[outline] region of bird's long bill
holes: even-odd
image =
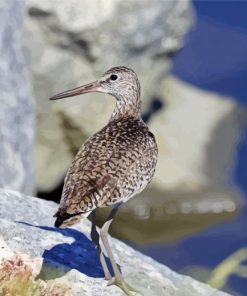
[[[100,84],[98,81],[94,81],[94,82],[78,87],[61,93],[55,95],[50,98],[50,100],[55,100],[70,97],[79,95],[92,92],[102,92],[102,89]]]

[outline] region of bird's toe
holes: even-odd
[[[125,281],[122,278],[121,280],[117,279],[114,277],[112,277],[108,282],[107,286],[115,285],[122,289],[122,290],[125,294],[129,296],[133,296],[142,295],[140,292],[135,289]]]

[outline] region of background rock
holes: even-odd
[[[37,147],[36,160],[38,189],[44,191],[50,190],[60,183],[73,157],[70,147],[75,141],[78,147],[84,139],[101,128],[108,120],[113,109],[114,99],[106,99],[100,95],[86,96],[76,100],[64,100],[52,105],[48,100],[50,96],[58,92],[81,84],[98,77],[110,67],[123,64],[132,67],[137,73],[142,85],[143,107],[145,111],[149,110],[152,99],[160,94],[159,88],[160,82],[169,71],[171,62],[171,56],[182,47],[184,36],[193,21],[193,12],[189,1],[170,0],[162,1],[122,1],[118,0],[107,2],[99,0],[87,1],[49,1],[27,0],[28,15],[23,36],[23,42],[25,49],[38,106],[37,131]],[[67,135],[71,132],[71,126],[77,128],[76,139],[73,135],[68,139]]]
[[[0,101],[1,105],[0,114],[0,186],[6,188],[11,188],[28,194],[32,193],[34,182],[34,114],[32,102],[32,96],[28,79],[27,79],[25,63],[21,48],[20,35],[25,15],[25,1],[11,0],[1,2],[0,17]]]
[[[6,255],[6,243],[9,249],[7,253],[16,252],[24,253],[32,257],[43,258],[43,263],[39,277],[42,279],[51,279],[60,278],[60,283],[64,281],[71,284],[74,295],[124,295],[117,287],[106,287],[106,283],[102,278],[102,272],[93,246],[89,239],[90,224],[86,219],[76,227],[68,229],[55,229],[53,226],[54,220],[52,216],[58,206],[54,203],[22,195],[16,192],[4,190],[0,190],[0,234],[5,243],[4,251]],[[168,296],[185,295],[225,296],[229,294],[217,291],[207,285],[198,282],[189,277],[177,274],[168,268],[141,254],[135,251],[123,243],[115,239],[109,239],[124,274],[129,282],[143,293],[143,295],[164,295]]]

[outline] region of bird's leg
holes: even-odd
[[[108,232],[109,228],[118,209],[121,204],[122,203],[118,203],[112,210],[106,221],[103,226],[100,232],[100,236],[110,260],[113,270],[114,274],[114,278],[113,278],[109,281],[108,285],[114,285],[114,284],[121,288],[126,295],[131,295],[129,296],[136,295],[131,292],[137,293],[138,292],[125,282],[119,269],[113,255],[108,239]]]
[[[99,239],[99,234],[97,231],[95,219],[96,219],[96,214],[95,209],[92,213],[92,219],[91,234],[91,238],[94,243],[96,251],[97,254],[99,258],[103,269],[104,275],[106,280],[110,280],[111,279],[111,275],[107,266],[105,258],[100,246]]]

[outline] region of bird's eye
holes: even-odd
[[[114,81],[117,80],[118,76],[116,74],[112,74],[110,77],[110,79]]]

